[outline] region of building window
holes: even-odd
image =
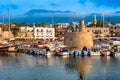
[[[43,32],[43,29],[41,29],[41,32]]]
[[[46,32],[49,32],[47,28]]]
[[[74,40],[72,39],[74,38],[70,38],[70,41]]]
[[[39,29],[37,29],[37,32],[39,32]]]

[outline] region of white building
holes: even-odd
[[[92,22],[88,22],[87,25],[88,26],[94,23]]]
[[[55,29],[54,28],[50,28],[38,27],[34,27],[36,26],[31,27],[25,26],[27,27],[23,26],[21,28],[20,26],[20,31],[23,32],[27,32],[25,33],[32,32],[35,39],[54,39],[55,37]]]
[[[71,22],[75,25],[79,25],[79,23],[77,22]]]
[[[120,26],[120,23],[116,23],[116,26]]]
[[[57,23],[59,29],[60,28],[66,28],[71,24],[67,23]]]

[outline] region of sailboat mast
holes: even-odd
[[[8,30],[10,34],[10,9],[8,7]]]
[[[103,13],[103,29],[104,27],[104,10],[102,11]]]
[[[4,15],[2,21],[3,22],[2,29],[3,31],[4,25]]]
[[[54,15],[52,18],[52,27],[54,27]]]

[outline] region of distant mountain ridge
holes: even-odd
[[[120,13],[120,11],[116,11],[115,13]]]
[[[11,18],[11,21],[14,22],[16,21],[20,23],[24,22],[31,23],[35,23],[44,22],[50,24],[48,23],[52,23],[52,19],[54,18],[54,23],[59,23],[66,22],[64,23],[69,22],[79,22],[79,20],[83,19],[86,21],[84,22],[93,21],[93,18],[95,14],[97,19],[98,20],[102,20],[103,18],[103,17],[102,13],[90,13],[83,15],[79,13],[81,12],[73,12],[68,10],[64,11],[60,10],[53,10],[37,9],[32,9],[26,12],[26,13],[21,15],[21,17]],[[111,19],[111,23],[112,22],[120,23],[120,11],[119,10],[112,12],[104,15],[105,22],[106,21],[107,21],[109,17]],[[7,17],[5,21],[6,23],[7,21]]]
[[[56,11],[52,10],[40,9],[32,9],[30,10],[24,14],[26,15],[30,15],[43,13],[76,13],[68,10],[65,11],[55,10]]]

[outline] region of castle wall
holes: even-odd
[[[71,49],[76,49],[83,50],[81,49],[85,46],[90,49],[91,48],[93,47],[93,43],[91,34],[88,32],[69,32],[71,33],[66,33],[65,35],[64,44],[68,46],[70,50]]]

